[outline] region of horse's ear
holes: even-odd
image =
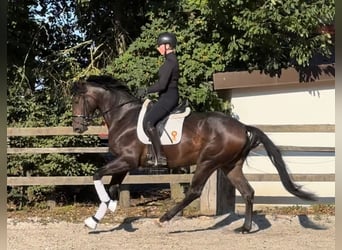
[[[77,93],[77,82],[73,82],[71,85],[71,94],[74,95]]]
[[[81,93],[85,91],[85,86],[84,81],[80,80],[78,81],[77,81],[72,84],[71,91],[72,94],[75,95],[79,93]]]

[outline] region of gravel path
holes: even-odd
[[[245,249],[294,249],[298,250],[307,249],[335,249],[335,217],[326,215],[307,216],[273,215],[254,215],[253,233],[247,234],[235,234],[234,230],[243,224],[243,217],[235,214],[228,214],[214,217],[203,216],[192,218],[176,217],[162,227],[156,226],[156,219],[146,218],[128,218],[122,223],[114,225],[109,223],[99,224],[96,231],[90,231],[80,223],[56,222],[41,222],[36,217],[24,222],[12,218],[8,220],[7,231],[8,241],[7,250],[55,250],[76,249],[85,250],[100,249],[151,250],[177,249],[187,250],[194,249],[198,250]]]

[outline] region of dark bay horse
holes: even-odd
[[[245,202],[245,220],[243,226],[237,231],[246,232],[251,231],[254,192],[244,175],[242,169],[244,162],[251,150],[262,144],[274,166],[276,167],[283,185],[288,192],[302,199],[314,201],[316,197],[312,194],[304,191],[292,181],[288,173],[280,151],[263,131],[255,127],[246,125],[231,117],[218,112],[201,113],[193,112],[185,120],[180,143],[175,145],[164,145],[163,150],[168,160],[168,167],[172,169],[196,164],[196,169],[188,191],[183,199],[161,217],[158,221],[165,222],[171,219],[194,200],[200,197],[203,187],[210,176],[216,169],[221,169],[230,181],[241,194]],[[73,86],[73,121],[72,125],[75,132],[81,133],[87,130],[88,120],[92,118],[95,110],[99,110],[103,116],[108,127],[108,140],[109,150],[114,154],[115,159],[97,170],[93,177],[95,187],[101,203],[95,215],[86,219],[85,224],[90,228],[95,229],[97,224],[103,217],[108,209],[115,211],[117,203],[117,196],[113,190],[109,190],[109,196],[101,180],[104,175],[112,175],[111,187],[118,187],[122,182],[128,171],[145,165],[146,160],[147,146],[139,141],[137,137],[137,125],[138,117],[142,104],[137,98],[130,94],[127,87],[109,76],[91,76],[86,80],[77,81]]]

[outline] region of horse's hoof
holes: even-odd
[[[113,201],[114,200],[110,200],[108,204],[108,208],[111,212],[115,212],[117,205],[117,200]]]
[[[88,218],[84,220],[85,226],[89,228],[90,229],[95,230],[97,226],[97,222],[91,217],[88,217]]]
[[[161,222],[158,218],[156,221],[155,219],[155,223],[158,227],[162,227],[161,228],[166,226],[168,223],[169,222]]]
[[[235,233],[243,234],[250,233],[250,230],[249,230],[242,226],[243,227],[240,227],[234,230]]]

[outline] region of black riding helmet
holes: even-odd
[[[158,46],[162,45],[163,44],[171,44],[169,45],[173,48],[176,48],[177,41],[176,37],[173,33],[165,32],[163,33],[161,33],[158,38],[157,42]]]

